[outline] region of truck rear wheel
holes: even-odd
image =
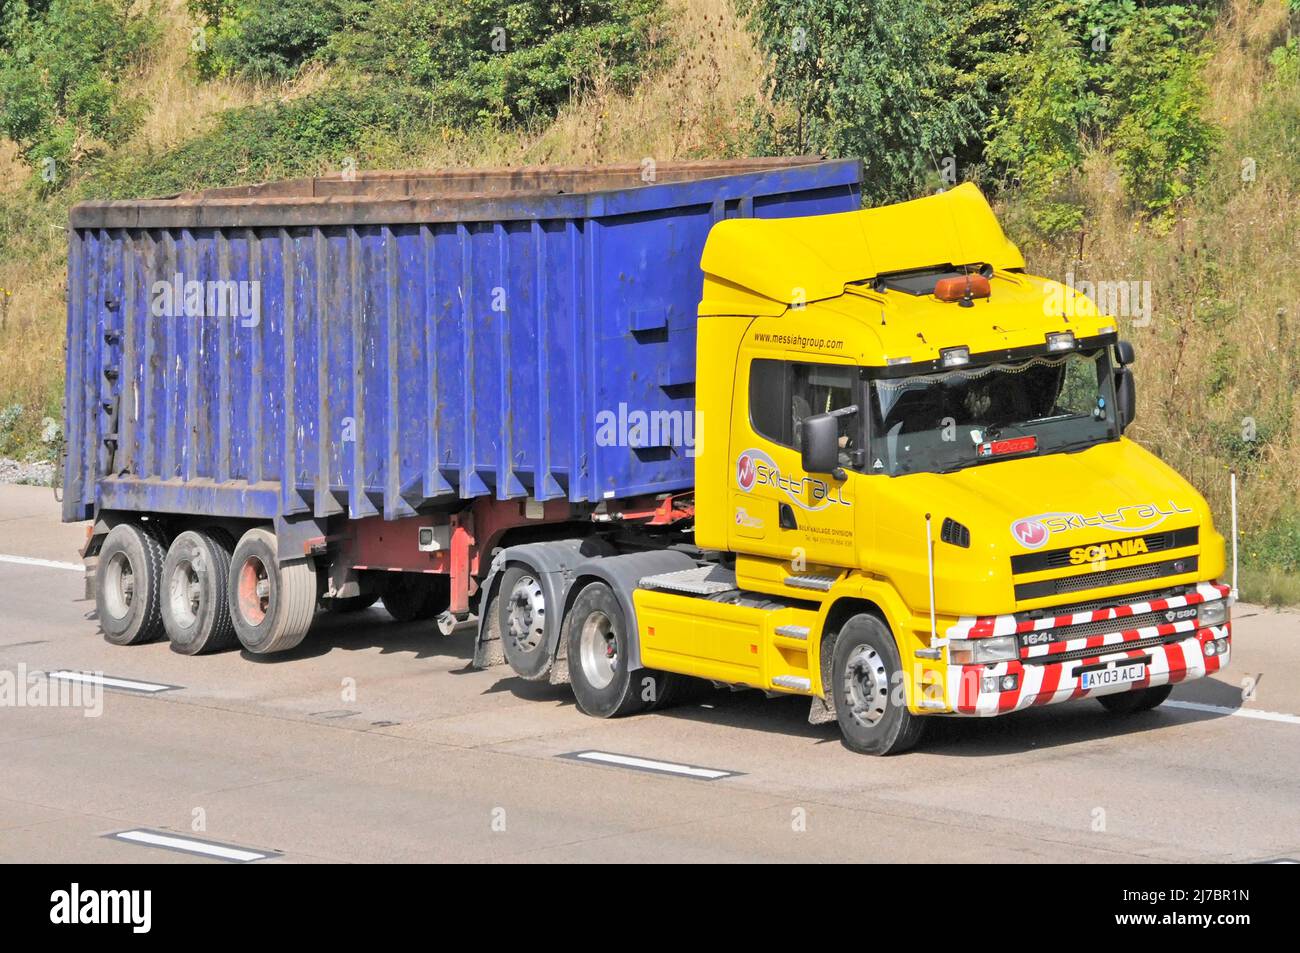
[[[289,650],[298,645],[309,630],[314,614],[317,597],[316,572],[308,560],[279,561],[274,533],[259,527],[246,532],[236,548],[231,561],[228,588],[228,603],[237,638],[245,649],[254,654],[267,654]]]
[[[380,584],[380,596],[385,608],[395,621],[403,622],[431,619],[448,606],[450,591],[450,577],[440,574],[391,572],[386,573]]]
[[[630,646],[625,618],[617,597],[608,585],[597,581],[587,586],[578,594],[565,617],[562,634],[565,641],[569,678],[578,706],[584,713],[601,718],[620,717],[640,712],[664,699],[672,677],[666,673],[644,668],[632,672],[627,668]]]
[[[105,639],[115,645],[134,645],[153,641],[164,636],[164,630],[160,610],[160,594],[165,553],[160,530],[150,525],[120,524],[109,532],[100,550],[96,575],[96,600],[97,614]]]
[[[1172,683],[1148,688],[1098,696],[1097,701],[1108,711],[1114,714],[1129,714],[1153,709],[1163,703],[1172,692]]]
[[[848,619],[837,636],[832,657],[832,688],[837,718],[845,746],[858,753],[884,755],[902,752],[917,744],[924,729],[924,721],[909,712],[899,679],[901,666],[892,634],[884,623],[874,616],[861,614]],[[892,690],[897,685],[898,695]]]
[[[209,531],[186,531],[177,536],[168,549],[162,572],[161,612],[163,624],[174,651],[188,656],[231,648],[237,643],[227,597],[231,555],[234,545],[229,535],[220,529]]]
[[[525,679],[536,680],[544,678],[550,666],[551,658],[546,632],[546,615],[545,592],[536,571],[526,565],[512,564],[505,570],[493,601],[498,617],[500,636],[505,658],[515,672]]]

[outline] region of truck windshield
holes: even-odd
[[[913,377],[868,380],[871,402],[870,471],[895,475],[916,472],[942,472],[1014,457],[1077,450],[1118,437],[1113,398],[1113,377],[1107,348],[1036,357],[1021,361],[966,367]]]

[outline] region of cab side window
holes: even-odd
[[[801,449],[800,430],[805,417],[840,409],[855,403],[856,371],[852,367],[763,359],[755,359],[751,365],[749,388],[750,420],[756,433],[779,444],[796,449]],[[842,446],[852,446],[858,417],[852,414],[839,419]]]

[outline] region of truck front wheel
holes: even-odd
[[[232,556],[228,589],[228,602],[237,637],[247,652],[260,655],[284,651],[298,646],[311,626],[317,601],[316,571],[306,559],[283,562],[278,559],[275,534],[260,526],[245,533]]]
[[[121,523],[109,532],[100,550],[96,574],[96,592],[97,614],[105,639],[115,645],[134,645],[156,640],[164,635],[160,609],[160,593],[165,552],[161,535],[155,527]]]
[[[562,634],[565,644],[570,681],[579,708],[587,714],[602,718],[626,716],[644,710],[665,694],[669,679],[668,674],[645,668],[633,672],[628,669],[630,646],[624,613],[616,596],[608,585],[597,581],[587,586],[578,594],[565,617]]]
[[[884,623],[872,615],[860,614],[848,620],[839,633],[834,646],[832,666],[832,688],[836,714],[845,746],[856,752],[877,755],[899,753],[912,747],[920,740],[925,721],[909,712],[901,681],[901,665],[892,634]]]

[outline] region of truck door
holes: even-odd
[[[854,497],[861,475],[853,470],[854,453],[862,444],[863,413],[839,417],[842,479],[829,474],[806,474],[801,465],[801,423],[808,416],[860,405],[860,373],[852,363],[812,355],[793,358],[741,355],[735,391],[731,440],[733,463],[729,494],[732,524],[730,531],[733,552],[767,556],[791,563],[793,572],[811,571],[818,566],[856,566]]]

